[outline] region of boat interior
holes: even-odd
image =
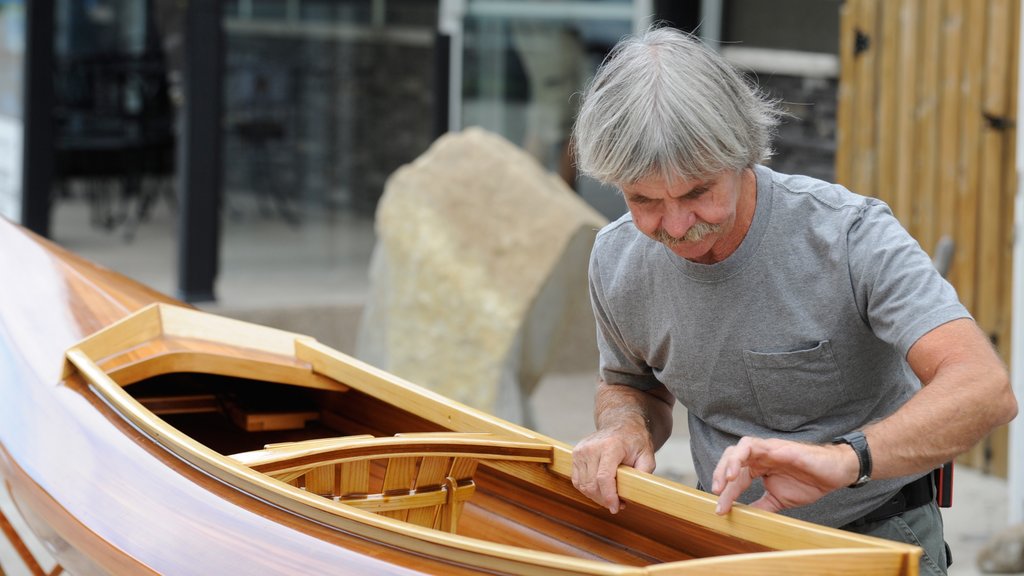
[[[614,516],[579,494],[570,482],[571,449],[564,444],[453,402],[327,348],[308,338],[165,304],[153,304],[90,337],[68,351],[64,377],[80,376],[116,411],[171,452],[244,491],[316,521],[352,530],[352,525],[371,525],[395,534],[396,544],[420,540],[534,565],[591,573],[621,573],[625,567],[651,567],[695,559],[792,551],[803,554],[818,547],[820,554],[846,553],[846,565],[854,569],[860,561],[904,564],[903,556],[861,540],[808,529],[805,540],[774,540],[764,526],[729,531],[707,526],[702,515],[713,508],[713,500],[687,488],[653,479],[655,497],[630,499],[625,484],[620,490],[628,504]],[[660,506],[658,490],[687,496],[681,505]],[[688,519],[687,506],[700,511],[700,521]]]

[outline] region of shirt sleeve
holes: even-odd
[[[591,255],[589,274],[589,286],[591,301],[596,323],[597,343],[599,354],[599,375],[605,383],[627,385],[644,391],[663,385],[654,377],[652,370],[644,360],[631,352],[628,344],[615,322],[614,315],[604,290],[605,280],[601,275],[608,272],[601,268],[599,261],[600,242],[597,242]]]
[[[852,223],[847,235],[849,263],[852,287],[861,315],[879,338],[895,346],[905,358],[911,348],[918,339],[933,329],[952,320],[972,317],[960,301],[952,285],[939,274],[928,255],[900,224],[885,203],[871,199],[866,203]]]

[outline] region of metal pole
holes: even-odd
[[[701,0],[701,10],[700,14],[701,22],[698,30],[700,38],[709,46],[716,50],[720,48],[722,28],[722,18],[723,4],[722,0]]]
[[[221,186],[222,65],[223,49],[221,0],[192,0],[187,4],[185,21],[184,102],[180,124],[178,150],[179,165],[178,178],[180,205],[178,227],[178,297],[188,302],[214,301],[214,283],[218,270]]]
[[[53,71],[54,67],[54,35],[55,21],[54,0],[30,0],[25,2],[26,18],[26,49],[24,63],[23,114],[23,135],[21,223],[29,229],[44,237],[50,237],[51,198],[54,166],[54,129],[53,125],[54,91]]]
[[[447,109],[448,131],[460,131],[462,121],[462,87],[463,65],[463,22],[466,12],[466,0],[441,0],[439,7],[439,31],[441,35],[447,37],[448,51],[448,72]]]
[[[654,17],[655,11],[653,4],[653,0],[634,0],[633,6],[634,10],[632,28],[635,35],[643,32],[651,26]]]

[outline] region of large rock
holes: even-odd
[[[477,129],[442,136],[422,157],[396,171],[388,181],[376,215],[377,242],[370,269],[371,288],[357,340],[357,357],[466,404],[530,425],[526,400],[550,362],[557,345],[581,333],[592,339],[594,330],[586,281],[587,263],[596,232],[606,221],[555,176],[547,172],[528,155],[499,136]]]

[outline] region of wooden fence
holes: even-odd
[[[838,181],[854,191],[885,200],[910,233],[930,252],[944,234],[953,238],[956,247],[949,275],[962,300],[1008,362],[1010,348],[1013,204],[1016,187],[1015,162],[1018,31],[1020,0],[846,0],[841,8],[840,61],[836,172]],[[1005,477],[1007,461],[1007,433],[1003,428],[962,459],[966,463]]]

